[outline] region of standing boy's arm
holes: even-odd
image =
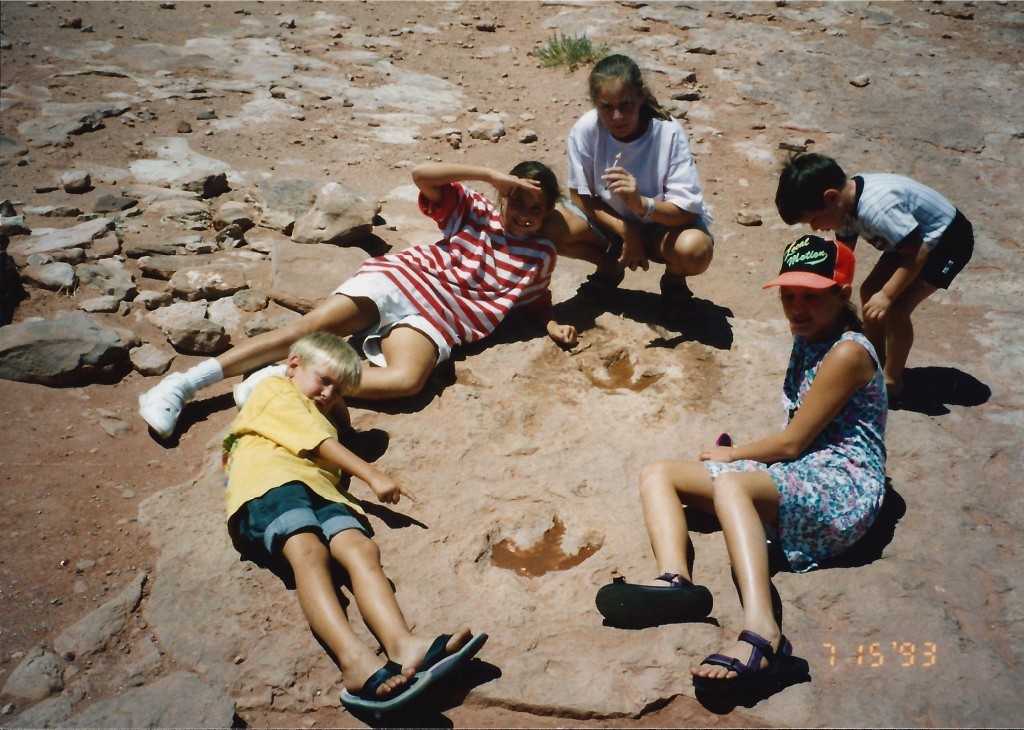
[[[414,496],[396,480],[380,471],[362,459],[335,439],[327,438],[318,445],[312,452],[314,456],[325,463],[343,470],[364,481],[376,495],[380,502],[394,504],[399,502],[401,494],[416,502]]]
[[[900,255],[900,263],[890,278],[863,306],[863,313],[866,320],[879,321],[884,318],[891,305],[918,276],[929,254],[928,248],[924,245],[922,232],[918,229],[901,243],[896,252]]]

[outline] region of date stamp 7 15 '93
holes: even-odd
[[[884,667],[905,669],[916,668],[926,668],[935,666],[938,660],[938,649],[937,644],[930,642],[915,643],[907,641],[893,641],[891,642],[877,642],[858,644],[855,652],[845,651],[834,643],[822,643],[826,653],[826,659],[829,667],[842,667],[880,669]]]

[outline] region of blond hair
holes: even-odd
[[[320,364],[327,368],[330,374],[337,382],[344,394],[349,394],[356,390],[361,381],[362,365],[358,355],[345,339],[328,332],[318,331],[305,336],[294,343],[289,350],[289,357],[298,356],[305,365]]]

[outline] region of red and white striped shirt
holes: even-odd
[[[414,246],[396,253],[368,259],[355,274],[373,272],[387,275],[450,345],[475,342],[490,334],[514,306],[542,306],[551,304],[550,281],[556,261],[555,245],[544,237],[515,237],[503,230],[498,211],[486,197],[457,183],[445,186],[440,204],[434,206],[422,193],[418,201],[421,211],[436,221],[444,236],[437,244]]]

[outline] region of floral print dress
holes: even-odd
[[[782,405],[789,422],[802,403],[825,356],[840,342],[853,341],[867,349],[876,364],[876,373],[871,381],[853,394],[836,417],[822,430],[803,454],[796,459],[769,465],[751,460],[704,463],[712,478],[726,472],[766,471],[776,483],[780,498],[777,530],[769,530],[770,539],[778,542],[795,572],[804,572],[817,567],[819,561],[838,555],[864,535],[879,513],[884,496],[885,460],[884,430],[887,418],[887,400],[882,372],[872,345],[861,333],[846,332],[834,342],[810,343],[799,337],[795,338],[782,396]]]

